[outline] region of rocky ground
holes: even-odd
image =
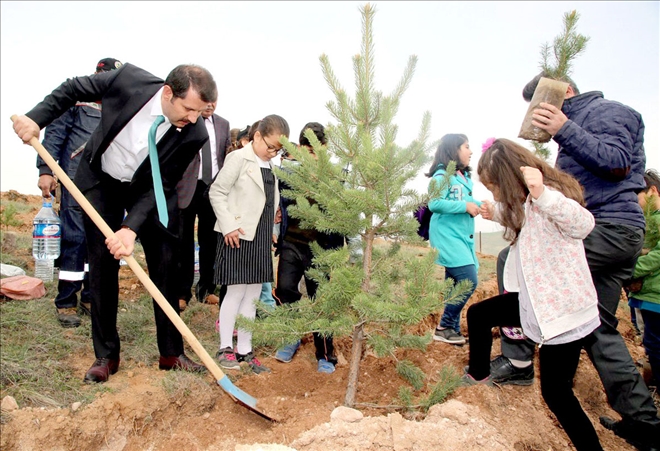
[[[462,450],[556,451],[573,449],[566,436],[542,401],[538,379],[529,387],[506,386],[493,388],[480,386],[458,388],[446,402],[432,407],[426,415],[397,408],[397,391],[404,382],[395,372],[393,358],[378,359],[367,352],[361,364],[356,411],[342,407],[348,374],[347,358],[350,351],[349,339],[337,339],[340,362],[334,374],[317,374],[312,340],[308,336],[291,364],[282,364],[266,354],[262,361],[272,369],[271,373],[243,375],[235,380],[235,385],[258,399],[258,406],[279,421],[269,421],[233,401],[210,376],[160,372],[156,363],[150,366],[122,360],[120,371],[106,383],[107,388],[90,403],[75,403],[64,408],[47,408],[13,405],[7,400],[3,401],[0,447],[2,451],[45,450],[107,451],[168,450],[296,450],[425,451]],[[599,415],[616,415],[608,406],[598,377],[587,357],[582,355],[576,378],[575,391],[596,429],[606,450],[631,451],[635,449],[598,424]],[[467,362],[468,346],[459,347],[433,342],[426,352],[402,351],[397,357],[409,358],[422,367],[432,381],[444,366],[453,366],[459,372]],[[619,312],[621,330],[635,361],[643,356],[623,302]],[[90,390],[81,380],[93,358],[91,347],[89,352],[70,356],[67,363],[80,374],[80,391]],[[496,292],[495,280],[480,285],[469,302],[476,302]],[[430,318],[419,330],[433,328],[434,318]],[[217,315],[217,306],[203,305],[210,310]],[[500,351],[498,338],[492,355]],[[37,196],[29,196],[28,201],[38,203]]]

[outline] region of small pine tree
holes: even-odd
[[[24,223],[16,217],[17,211],[16,207],[11,203],[4,206],[0,215],[0,223],[4,228],[6,232],[10,226],[15,227],[19,226]]]
[[[533,148],[532,150],[535,155],[542,159],[546,161],[548,161],[549,158],[551,154],[551,150],[543,143],[536,141],[531,141]]]
[[[589,37],[577,33],[577,23],[580,15],[574,10],[564,14],[563,22],[564,26],[563,32],[554,39],[552,50],[548,43],[544,43],[541,48],[541,58],[540,67],[546,74],[550,78],[557,80],[568,81],[572,70],[573,62],[577,56],[585,50]],[[555,57],[551,63],[551,55]]]
[[[345,404],[354,407],[360,366],[365,340],[377,356],[391,356],[398,362],[396,371],[418,391],[427,379],[422,371],[411,362],[397,359],[394,351],[400,347],[424,350],[432,340],[431,332],[421,336],[410,333],[410,327],[418,324],[431,314],[438,313],[446,302],[452,302],[465,293],[467,283],[440,282],[435,276],[434,251],[422,257],[401,253],[401,242],[409,241],[419,244],[423,241],[416,235],[418,224],[411,213],[429,198],[405,187],[417,176],[429,159],[428,141],[431,114],[424,113],[418,137],[405,148],[396,144],[397,126],[393,123],[401,98],[411,81],[417,60],[416,56],[411,56],[399,83],[390,95],[384,95],[376,89],[372,26],[375,9],[368,4],[360,8],[363,20],[361,53],[353,57],[356,86],[355,98],[350,98],[335,76],[326,55],[320,57],[323,74],[335,98],[326,106],[337,123],[326,126],[327,146],[322,146],[310,129],[306,133],[317,158],[283,140],[284,145],[299,163],[276,171],[279,178],[290,187],[281,194],[296,201],[288,210],[289,215],[300,219],[300,227],[328,233],[339,233],[347,237],[360,237],[363,251],[354,264],[355,254],[347,247],[326,252],[313,242],[314,267],[306,274],[320,284],[313,299],[303,298],[296,303],[271,310],[259,308],[260,320],[253,323],[239,322],[254,332],[253,341],[258,344],[288,344],[311,332],[337,337],[353,336]],[[448,176],[433,191],[448,183]]]
[[[540,66],[546,77],[557,80],[568,82],[572,71],[573,62],[577,56],[585,50],[589,37],[577,33],[577,24],[579,16],[576,10],[564,14],[563,21],[564,28],[561,34],[555,37],[553,42],[552,51],[550,45],[546,42],[541,47],[541,57]],[[539,157],[547,161],[549,159],[551,152],[549,148],[540,142],[532,140],[533,153]],[[551,55],[555,57],[553,62],[552,59]]]

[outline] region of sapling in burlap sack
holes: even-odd
[[[518,136],[524,139],[531,140],[541,143],[548,142],[552,136],[547,132],[533,125],[532,118],[533,111],[539,107],[540,103],[547,103],[561,109],[569,83],[573,60],[577,55],[583,51],[589,38],[576,33],[576,27],[579,16],[577,12],[573,11],[564,15],[564,32],[555,38],[552,49],[552,53],[555,58],[554,64],[550,64],[550,46],[546,43],[542,46],[541,55],[541,67],[543,76],[540,80],[532,98]]]

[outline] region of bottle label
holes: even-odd
[[[33,238],[61,238],[61,233],[60,226],[57,224],[34,224],[33,233]]]

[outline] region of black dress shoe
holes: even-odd
[[[534,367],[532,363],[528,367],[522,368],[515,367],[507,357],[501,355],[490,361],[490,372],[493,382],[499,385],[508,385],[506,384],[525,386],[532,385],[534,381]]]
[[[84,378],[84,382],[89,383],[102,383],[108,380],[109,375],[116,373],[118,369],[120,360],[119,359],[97,358],[94,363],[87,372]]]
[[[180,370],[184,371],[202,373],[206,371],[206,368],[202,365],[196,363],[189,359],[184,353],[179,356],[171,356],[167,357],[163,356],[160,356],[159,361],[159,369],[164,370]]]

